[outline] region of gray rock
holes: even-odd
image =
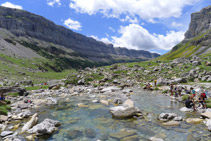
[[[4,131],[2,132],[1,133],[1,137],[5,137],[14,133],[11,131]]]
[[[32,129],[28,130],[29,133],[33,134],[35,133],[40,136],[42,135],[51,134],[56,130],[58,129],[56,127],[60,126],[60,122],[55,120],[53,120],[46,118],[48,119],[46,119],[42,122],[34,126]]]
[[[172,120],[176,117],[177,117],[177,114],[173,113],[161,113],[158,118],[160,121],[165,121],[163,122],[167,121]]]
[[[199,61],[194,61],[193,60],[192,65],[197,66],[201,65],[201,62]]]

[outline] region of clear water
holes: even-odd
[[[56,107],[52,107],[43,111],[43,115],[39,118],[41,120],[47,117],[54,119],[59,120],[62,124],[58,131],[46,140],[63,141],[67,140],[86,141],[95,141],[99,139],[113,141],[117,140],[109,136],[110,133],[115,133],[120,131],[129,130],[135,130],[139,138],[138,140],[146,140],[150,137],[154,136],[160,138],[162,138],[167,141],[184,141],[188,140],[190,141],[199,140],[210,141],[211,137],[211,133],[207,129],[207,128],[204,124],[200,124],[194,125],[185,123],[185,121],[182,121],[180,126],[174,127],[170,127],[162,126],[157,119],[158,115],[163,112],[167,112],[176,113],[184,118],[191,117],[199,117],[198,113],[184,113],[179,111],[180,108],[184,106],[184,105],[178,102],[171,102],[170,97],[150,92],[138,90],[135,90],[133,95],[131,95],[131,99],[134,101],[136,106],[143,111],[145,119],[135,119],[123,120],[113,119],[108,109],[114,105],[106,106],[102,104],[96,104],[92,103],[93,98],[88,97],[90,96],[75,97],[71,97],[69,101],[64,102],[62,99]],[[77,138],[72,139],[67,135],[71,130],[76,130],[81,131]],[[87,137],[85,133],[85,129],[93,129],[96,133],[96,137],[92,138]],[[83,103],[88,105],[88,108],[80,108],[76,106],[79,103]]]

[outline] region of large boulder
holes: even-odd
[[[13,86],[9,87],[0,87],[0,92],[5,93],[12,93],[10,92],[16,93],[16,92],[21,96],[22,96],[26,93],[26,89],[20,87],[16,87]]]
[[[122,106],[118,106],[110,108],[109,110],[114,118],[118,118],[122,119],[126,118],[130,118],[134,116],[141,116],[141,111],[136,107],[134,107],[134,102],[130,100],[126,100],[123,104]]]
[[[204,112],[206,113],[202,113],[201,115],[204,119],[205,118],[211,119],[211,112]]]
[[[56,130],[57,130],[57,127],[60,126],[60,122],[55,120],[53,120],[46,118],[48,119],[46,119],[42,122],[38,124],[29,130],[28,131],[29,133],[39,135],[39,136],[51,134]]]
[[[206,126],[207,126],[209,131],[211,131],[211,119],[206,119],[204,122]]]
[[[176,116],[177,118],[177,114],[173,113],[161,113],[158,118],[160,121],[164,121],[165,122],[171,120],[173,120]]]
[[[185,122],[192,124],[197,124],[202,122],[203,120],[204,119],[196,118],[189,118],[185,120],[187,121]]]

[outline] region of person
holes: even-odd
[[[175,85],[171,84],[170,87],[171,96],[173,96],[174,86]]]
[[[157,80],[154,80],[154,85],[156,88],[157,84]]]
[[[177,86],[179,96],[181,96],[182,88],[183,87],[179,84],[178,88]]]
[[[0,96],[0,101],[4,101],[5,99],[5,97],[3,93],[1,91]]]
[[[196,111],[195,106],[194,99],[193,101],[193,96],[188,96],[187,100],[185,102],[185,106],[188,108],[193,108],[194,111]]]
[[[175,97],[178,97],[178,88],[175,84],[174,93],[175,91]]]
[[[196,92],[192,86],[190,89],[191,90],[191,94],[195,97],[196,96]]]
[[[199,105],[200,103],[203,107],[203,109],[206,109],[205,99],[207,98],[205,93],[203,91],[200,96],[198,102],[199,100]]]

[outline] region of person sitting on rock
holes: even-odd
[[[191,96],[188,96],[187,100],[185,102],[185,106],[188,108],[193,108],[194,111],[196,111],[195,106],[194,99],[193,98],[195,97]]]

